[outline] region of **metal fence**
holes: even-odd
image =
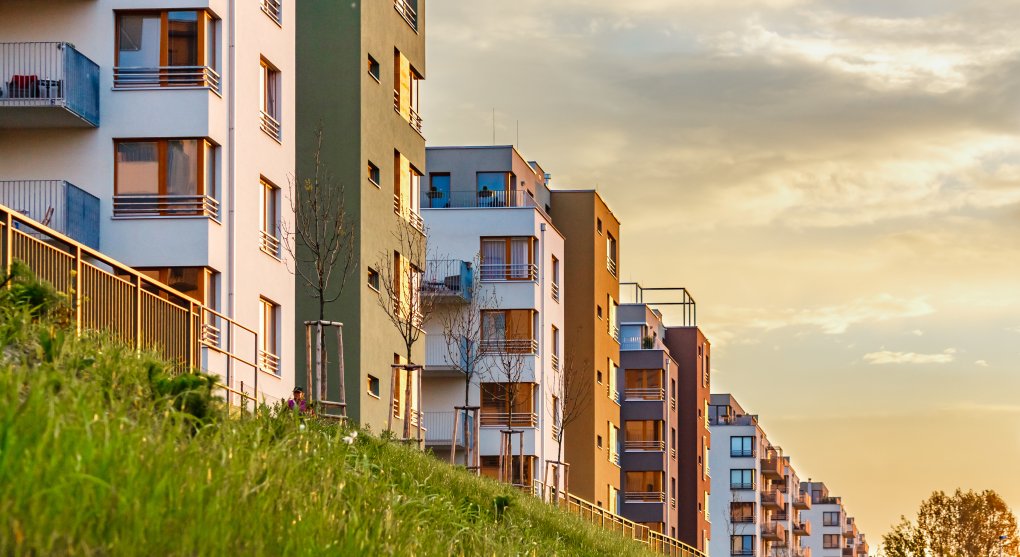
[[[100,199],[64,180],[16,180],[14,181],[0,181],[0,203],[23,215],[35,220],[92,248],[98,249],[100,240]]]
[[[438,296],[447,296],[456,297],[467,301],[471,299],[473,279],[472,263],[460,260],[427,260],[422,287],[426,292]]]
[[[257,332],[204,305],[180,292],[106,256],[101,253],[7,207],[0,205],[0,253],[5,271],[9,270],[14,259],[22,261],[41,279],[50,283],[72,302],[77,331],[87,330],[103,332],[138,349],[151,350],[173,364],[178,372],[197,369],[218,375],[226,387],[262,399],[258,386],[260,370],[257,363],[259,340]]]
[[[430,189],[421,191],[421,205],[422,209],[453,208],[534,208],[543,209],[535,198],[527,190],[499,191],[490,190],[478,191],[447,191]]]
[[[93,126],[99,126],[99,66],[79,52],[68,42],[24,42],[20,43],[0,43],[0,107],[7,106],[36,107],[61,106]]]

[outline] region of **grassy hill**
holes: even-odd
[[[423,454],[362,433],[353,438],[348,430],[333,424],[302,420],[287,412],[229,417],[226,409],[210,395],[211,385],[202,375],[171,379],[164,363],[97,336],[76,337],[60,325],[60,310],[51,310],[54,299],[40,287],[26,283],[0,293],[0,555],[342,555],[646,555],[641,545],[598,529],[505,486],[467,474]],[[510,504],[500,513],[496,501],[506,497]]]

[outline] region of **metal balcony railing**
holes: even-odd
[[[774,489],[772,490],[766,490],[761,492],[761,504],[768,507],[781,508],[785,506],[785,499],[784,494],[780,491]]]
[[[99,84],[100,70],[97,64],[76,50],[74,46],[65,42],[27,42],[23,43],[0,43],[0,127],[26,127],[99,126]],[[36,112],[45,106],[62,111],[66,118],[49,118]]]
[[[620,393],[618,389],[612,384],[607,384],[606,388],[607,392],[607,395],[609,399],[614,401],[619,404],[621,401]]]
[[[661,440],[626,440],[624,443],[624,451],[642,451],[663,452],[665,449],[665,443]]]
[[[665,501],[665,493],[660,491],[637,492],[631,491],[626,491],[624,494],[624,502],[646,502],[661,503]]]
[[[560,359],[557,354],[553,353],[550,357],[552,368],[555,372],[560,370]]]
[[[559,301],[560,297],[560,285],[556,282],[551,282],[551,293],[553,300]]]
[[[207,88],[219,94],[221,90],[221,77],[214,69],[208,66],[170,66],[148,67],[130,67],[118,66],[113,69],[113,85],[116,90],[140,89],[181,88],[191,87],[198,88]]]
[[[538,268],[536,264],[530,263],[490,264],[484,263],[480,265],[481,271],[481,280],[486,282],[503,281],[536,281],[538,276]]]
[[[479,347],[482,354],[538,354],[538,342],[534,339],[492,339],[490,340],[482,340]]]
[[[620,454],[619,452],[614,450],[610,452],[609,457],[609,461],[614,464],[618,466],[620,465]]]
[[[205,217],[219,219],[219,204],[217,200],[205,195],[164,195],[132,194],[130,195],[115,195],[113,199],[113,216],[126,218],[143,217]]]
[[[442,334],[426,334],[425,347],[426,356],[425,363],[426,369],[453,369],[463,372],[469,364],[470,348],[470,340],[466,337],[461,337],[456,340],[455,353],[451,355],[451,350],[446,337]]]
[[[451,412],[423,412],[423,423],[426,430],[425,443],[431,445],[449,445],[453,443],[457,446],[463,447],[474,431],[474,420],[470,413],[467,417],[467,434],[465,434],[464,415],[449,411]],[[453,442],[453,433],[455,420],[456,421],[457,439]]]
[[[425,226],[424,221],[420,214],[403,203],[399,194],[394,194],[394,213],[408,221],[416,229],[424,233],[425,231]]]
[[[615,259],[611,257],[607,257],[607,269],[613,276],[617,276],[617,263]]]
[[[0,203],[65,235],[94,249],[98,249],[100,244],[100,202],[98,198],[64,180],[19,180],[15,181],[0,181]]]
[[[265,133],[278,142],[282,142],[282,130],[281,123],[273,116],[260,109],[259,113],[260,117],[260,129]]]
[[[471,262],[459,260],[427,260],[422,287],[424,292],[440,297],[450,297],[465,301],[470,301],[472,295],[473,279],[473,271]]]
[[[281,240],[276,236],[268,233],[264,230],[260,230],[260,249],[264,252],[274,257],[279,258],[280,254]]]
[[[421,208],[426,209],[471,208],[534,208],[545,214],[544,208],[539,205],[538,201],[525,190],[501,191],[486,190],[482,191],[457,191],[451,192],[439,190],[422,190],[421,195]]]
[[[423,132],[422,127],[422,118],[418,112],[414,107],[410,107],[409,112],[409,123],[410,127],[416,131],[420,136]]]
[[[417,0],[394,0],[394,8],[413,30],[417,31],[418,27],[417,4]]]
[[[261,0],[260,5],[263,12],[279,25],[282,25],[282,0]]]
[[[730,482],[730,490],[755,490],[755,482]]]
[[[280,359],[278,355],[260,348],[259,353],[259,369],[275,375],[280,375]]]
[[[618,342],[619,342],[620,338],[620,328],[617,324],[609,323],[609,333],[612,338]]]
[[[482,427],[508,426],[513,427],[537,427],[537,414],[533,412],[517,412],[513,413],[501,412],[493,412],[483,409],[480,414],[479,422]]]

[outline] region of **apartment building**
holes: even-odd
[[[381,0],[369,2],[338,2],[331,0],[302,0],[297,6],[297,112],[298,180],[314,173],[313,155],[317,148],[317,129],[322,129],[320,158],[333,187],[343,188],[347,218],[356,224],[355,266],[339,299],[325,307],[325,319],[343,323],[347,414],[356,421],[377,431],[386,430],[393,414],[393,430],[401,431],[405,406],[394,401],[417,374],[400,368],[393,382],[393,366],[424,363],[424,342],[416,342],[409,359],[403,338],[380,303],[380,280],[401,281],[398,275],[423,272],[425,262],[406,240],[416,232],[426,241],[418,203],[421,177],[425,168],[425,142],[420,111],[421,90],[425,74],[425,25],[423,0]],[[297,352],[304,352],[303,320],[318,319],[318,303],[300,282],[297,286]],[[417,414],[417,400],[412,400],[412,420]],[[338,288],[342,279],[334,277],[332,289]],[[419,385],[411,385],[412,399]],[[326,348],[335,353],[335,345]]]
[[[295,2],[215,0],[188,3],[135,0],[97,0],[78,2],[44,2],[9,0],[0,9],[0,203],[169,285],[179,293],[140,293],[136,301],[116,297],[117,285],[106,291],[113,303],[146,306],[175,316],[200,303],[203,348],[200,365],[236,389],[273,401],[288,395],[294,383],[293,329],[286,325],[294,320],[294,281],[280,248],[280,227],[291,220],[280,191],[295,166]],[[117,277],[118,267],[92,259],[87,271]],[[130,332],[142,345],[155,340],[159,333],[139,328]],[[132,284],[142,292],[137,276]]]
[[[570,294],[563,299],[568,324],[563,334],[569,357],[571,381],[587,390],[581,411],[566,427],[566,459],[570,464],[570,488],[572,492],[613,512],[619,512],[621,480],[620,457],[620,391],[618,383],[618,371],[620,364],[620,332],[618,320],[620,257],[620,223],[598,192],[591,190],[553,190],[551,208],[553,221],[566,237],[566,250],[570,255],[570,263],[563,268],[563,280]]]
[[[645,304],[625,303],[620,305],[619,316],[621,335],[619,382],[622,386],[621,418],[622,422],[622,515],[651,529],[675,538],[679,527],[678,501],[680,457],[678,430],[680,415],[678,403],[679,366],[664,343],[666,329],[661,311]]]
[[[806,514],[815,525],[814,531],[805,540],[806,545],[811,548],[814,557],[867,557],[869,548],[865,535],[859,531],[854,518],[847,513],[841,497],[832,496],[824,482],[809,481],[801,483],[801,493],[812,501],[812,509]]]
[[[551,483],[550,463],[559,460],[555,434],[561,410],[565,286],[561,277],[565,256],[564,238],[549,216],[550,195],[544,172],[536,162],[528,162],[512,145],[487,147],[430,147],[427,151],[428,185],[419,200],[435,258],[428,262],[423,283],[424,296],[437,296],[437,308],[426,322],[426,354],[422,390],[427,446],[444,456],[453,444],[458,455],[469,441],[461,434],[453,435],[454,408],[465,404],[479,407],[478,463],[482,474],[508,479],[499,469],[501,453],[513,484]],[[443,315],[477,312],[473,326],[453,329]],[[470,384],[466,386],[465,371],[474,373]],[[458,348],[450,350],[451,333]]]

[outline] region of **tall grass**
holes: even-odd
[[[165,363],[98,336],[77,338],[42,315],[37,306],[0,299],[0,555],[342,555],[644,555],[641,545],[598,529],[505,486],[467,474],[416,451],[338,426],[267,409],[230,418],[222,403],[193,405],[208,395],[209,384],[193,378],[169,389]],[[498,514],[495,501],[509,497],[509,506]]]

